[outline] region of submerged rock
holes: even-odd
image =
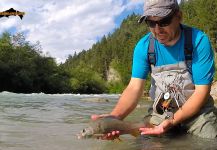
[[[83,101],[88,102],[92,102],[103,103],[111,101],[110,100],[106,98],[84,98],[80,100]]]

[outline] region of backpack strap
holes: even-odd
[[[153,65],[155,66],[156,62],[156,56],[154,46],[154,38],[152,34],[150,34],[149,39],[150,44],[149,42],[148,55],[148,59],[150,66]]]
[[[192,44],[192,28],[188,27],[184,27],[183,30],[184,28],[184,46],[185,60],[188,61],[192,60],[193,45]]]
[[[190,27],[185,26],[183,27],[182,25],[184,32],[184,47],[185,61],[187,66],[190,73],[192,73],[191,69],[192,67],[192,55],[193,51],[192,36],[192,28]]]

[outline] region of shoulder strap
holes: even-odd
[[[193,51],[192,36],[192,28],[190,27],[185,27],[187,26],[183,27],[184,33],[184,50],[185,58],[185,62],[187,66],[189,73],[192,74],[192,59]]]
[[[150,44],[149,42],[148,56],[148,60],[150,65],[155,65],[156,63],[156,56],[154,46],[154,38],[152,34],[150,34],[149,39]]]
[[[193,50],[192,39],[192,28],[188,27],[184,26],[186,27],[183,27],[184,33],[184,48],[185,60],[188,61],[192,61],[192,54]]]

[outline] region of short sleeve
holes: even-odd
[[[150,69],[147,57],[149,41],[149,35],[151,34],[148,34],[140,40],[137,44],[134,50],[133,58],[132,73],[132,77],[135,78],[146,79],[148,74],[150,70]]]
[[[206,85],[211,83],[212,82],[215,70],[214,55],[211,45],[211,44],[206,34],[200,31],[196,32],[194,32],[193,37],[194,38],[195,36],[195,47],[193,52],[192,69],[192,75],[194,84],[199,85]]]

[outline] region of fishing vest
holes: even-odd
[[[190,27],[182,26],[182,30],[184,31],[184,48],[185,60],[177,63],[175,64],[171,64],[160,66],[155,66],[156,60],[156,56],[154,46],[154,38],[152,34],[149,36],[150,40],[148,54],[148,60],[150,64],[151,70],[151,87],[149,92],[150,96],[154,101],[153,108],[154,113],[162,114],[166,112],[174,113],[180,107],[184,104],[189,97],[193,94],[195,87],[192,81],[192,71],[191,73],[192,59],[193,46],[192,43],[192,30]],[[170,116],[171,118],[171,113]]]

